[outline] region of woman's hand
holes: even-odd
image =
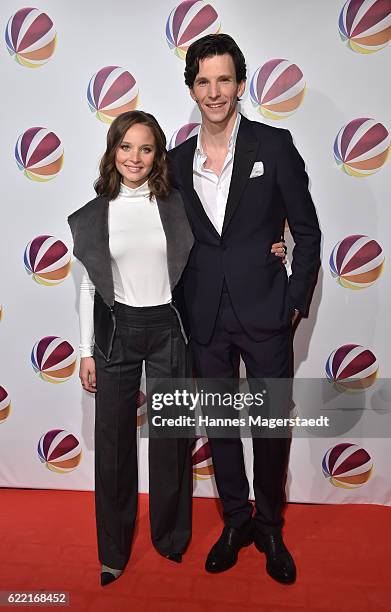
[[[271,248],[271,252],[275,254],[278,257],[282,258],[282,263],[285,263],[286,259],[286,255],[287,249],[284,242],[280,241],[282,242],[274,243]]]
[[[83,357],[80,361],[79,376],[83,389],[92,393],[96,393],[96,372],[95,361],[93,357]]]

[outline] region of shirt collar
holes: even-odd
[[[228,152],[231,153],[234,151],[236,143],[238,133],[241,119],[240,113],[237,113],[237,115],[232,131],[231,135],[228,142]],[[202,147],[201,138],[202,128],[202,124],[201,124],[198,132],[196,150],[196,155],[206,159],[206,155]]]
[[[129,199],[144,197],[149,197],[150,191],[148,183],[148,178],[143,184],[136,188],[132,188],[127,186],[121,181],[119,196]]]

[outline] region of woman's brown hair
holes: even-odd
[[[115,163],[116,151],[121,144],[126,133],[129,128],[136,124],[143,124],[150,128],[154,136],[156,148],[154,161],[151,173],[148,177],[148,184],[150,191],[150,197],[166,198],[169,195],[170,189],[166,156],[166,139],[163,131],[154,116],[148,113],[141,111],[129,111],[121,114],[115,119],[108,130],[106,150],[100,162],[99,170],[100,174],[99,178],[94,182],[94,188],[97,194],[105,196],[111,200],[113,200],[119,195],[122,178],[116,167]]]

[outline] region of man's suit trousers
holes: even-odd
[[[208,383],[213,379],[227,379],[238,378],[238,363],[240,354],[245,364],[250,390],[255,393],[261,379],[283,378],[284,406],[278,406],[278,416],[284,415],[288,416],[290,404],[290,394],[284,392],[290,384],[292,357],[291,328],[286,328],[262,341],[255,341],[245,333],[233,309],[230,297],[226,287],[224,286],[213,335],[209,343],[204,346],[192,340],[191,345],[197,378],[209,379]],[[253,477],[256,512],[254,517],[257,530],[262,533],[276,533],[281,529],[283,522],[281,513],[285,499],[285,487],[290,445],[290,435],[286,437],[253,437],[252,441],[254,458]],[[217,488],[222,502],[225,525],[239,528],[252,517],[253,507],[249,499],[249,486],[245,469],[242,440],[238,437],[234,438],[209,437],[213,460]]]

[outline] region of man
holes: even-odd
[[[237,102],[246,88],[246,67],[243,55],[233,39],[225,34],[204,36],[190,46],[186,58],[185,81],[201,113],[202,123],[200,133],[170,152],[172,174],[181,192],[196,241],[184,277],[184,295],[192,337],[191,342],[197,376],[206,379],[226,379],[237,376],[237,355],[242,355],[249,381],[261,378],[289,378],[291,374],[291,327],[301,315],[306,317],[319,266],[320,232],[314,206],[308,188],[308,180],[302,159],[294,146],[289,132],[248,120],[237,112]],[[253,438],[255,511],[248,499],[249,487],[244,464],[241,438],[210,438],[217,487],[222,502],[225,527],[220,538],[211,549],[206,562],[206,571],[222,572],[236,564],[239,549],[254,540],[257,548],[266,554],[266,569],[273,578],[284,583],[294,582],[296,575],[295,564],[282,539],[282,509],[290,442],[289,438]],[[285,270],[270,252],[271,245],[282,234],[286,217],[295,242],[292,258],[292,274],[288,280]]]

